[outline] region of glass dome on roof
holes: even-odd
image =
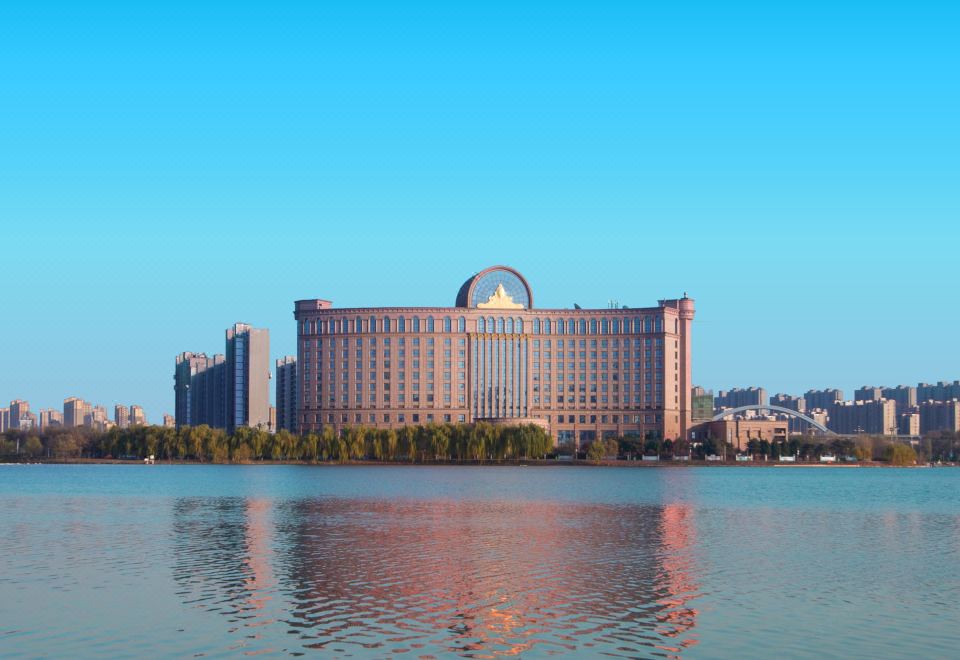
[[[487,269],[470,278],[465,282],[457,296],[457,305],[462,307],[512,309],[530,309],[532,305],[532,295],[528,285],[522,276],[512,269],[501,266],[496,266]]]

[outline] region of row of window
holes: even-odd
[[[621,415],[561,415],[556,416],[556,424],[620,424]],[[624,424],[630,423],[637,424],[643,423],[650,424],[659,423],[661,415],[657,414],[622,415]],[[368,413],[366,417],[366,423],[377,424],[378,420],[388,424],[393,423],[393,416],[389,413],[384,413],[380,416],[376,413]],[[411,413],[409,422],[415,424],[421,423],[421,416],[426,423],[432,423],[436,421],[434,414],[428,413],[422,416],[418,413]],[[319,424],[322,416],[305,414],[303,420],[304,425],[310,424],[313,416],[312,423]],[[364,423],[364,413],[353,413],[353,423],[358,424]],[[439,416],[443,423],[453,423],[454,415],[446,413]],[[396,423],[407,423],[407,413],[396,413]],[[339,416],[341,424],[350,423],[350,415],[342,412]],[[326,413],[326,423],[333,424],[336,417],[336,413]],[[465,415],[459,413],[456,417],[456,422],[465,423]],[[551,420],[547,415],[546,420]]]
[[[416,315],[408,319],[402,316],[395,318],[370,316],[366,318],[358,316],[351,318],[306,320],[302,321],[302,335],[382,333],[426,332],[431,333],[441,331],[447,333],[453,332],[454,320],[448,315],[436,321],[432,315],[422,319]],[[663,319],[658,317],[565,319],[535,318],[528,324],[532,334],[583,335],[633,334],[663,332]],[[526,324],[521,317],[478,317],[474,324],[475,332],[482,333],[523,334]],[[467,319],[461,316],[456,319],[456,332],[463,333],[467,332]]]
[[[585,349],[587,345],[587,340],[544,339],[542,343],[543,348],[573,349],[578,348]],[[624,338],[622,342],[618,339],[589,340],[590,349],[602,348],[629,349],[631,345],[631,339]],[[662,349],[664,345],[664,339],[658,337],[655,341],[651,338],[632,338],[632,345],[636,350],[643,346],[648,348],[655,345],[658,349]],[[364,342],[363,338],[357,337],[353,339],[355,347],[362,348]],[[342,337],[339,344],[341,348],[349,348],[350,340]],[[406,338],[398,337],[396,345],[402,348],[407,346]],[[435,338],[429,337],[425,339],[427,347],[432,347],[436,345]],[[413,337],[410,344],[415,347],[421,346],[421,338]],[[541,339],[533,339],[532,344],[533,349],[541,349]],[[384,347],[392,346],[391,337],[386,337],[381,339]],[[368,339],[368,346],[374,347],[378,345],[377,338],[372,337]],[[315,347],[321,350],[324,346],[324,339],[316,339]],[[328,340],[326,346],[334,349],[337,345],[337,340]],[[301,344],[308,352],[313,345],[309,341],[305,341]],[[449,338],[443,338],[443,346],[451,346],[453,341]],[[465,340],[460,337],[457,341],[458,347],[465,347]],[[674,340],[675,348],[679,347],[678,342]]]

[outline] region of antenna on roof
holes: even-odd
[[[576,303],[574,303],[574,309],[580,310],[581,309],[582,309],[580,305]]]

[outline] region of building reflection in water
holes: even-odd
[[[226,615],[236,646],[291,652],[320,649],[339,654],[378,655],[406,652],[421,657],[452,653],[478,658],[523,654],[586,653],[619,656],[678,656],[695,641],[696,610],[690,602],[698,596],[693,514],[687,505],[608,505],[515,501],[392,501],[337,499],[306,499],[275,502],[235,499],[183,499],[175,504],[176,555],[173,570],[183,602]]]

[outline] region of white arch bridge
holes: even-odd
[[[759,411],[763,410],[772,411],[785,414],[807,422],[822,432],[827,435],[835,435],[835,433],[822,424],[808,416],[797,411],[780,406],[774,405],[752,404],[721,411],[711,419],[714,421],[719,421],[728,416],[751,410],[755,410]]]

